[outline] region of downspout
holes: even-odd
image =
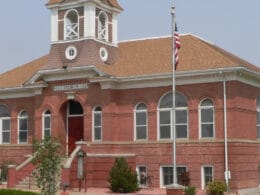
[[[228,145],[227,128],[227,112],[226,95],[226,79],[224,75],[223,76],[223,100],[224,106],[223,104],[224,108],[224,142],[225,158],[225,181],[228,188],[229,191],[229,185],[230,173],[228,163]],[[221,73],[222,74],[223,74],[222,70]]]

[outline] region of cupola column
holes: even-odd
[[[93,37],[94,38],[95,36],[96,22],[95,23],[96,17],[96,9],[95,5],[91,3],[92,4],[85,4],[84,9],[84,36],[85,38],[89,37]]]

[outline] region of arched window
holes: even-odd
[[[96,107],[93,111],[93,141],[101,141],[102,139],[102,108],[100,107]]]
[[[171,129],[172,123],[172,105],[173,107],[172,100],[172,93],[168,93],[162,97],[159,104],[159,139],[171,139],[172,137],[172,127]],[[177,92],[175,98],[175,104],[176,122],[175,120],[176,126],[176,138],[187,138],[188,136],[188,110],[187,101],[185,97],[181,94]]]
[[[200,105],[200,137],[203,138],[213,138],[215,135],[214,128],[214,106],[212,100],[208,99],[206,99],[202,101]]]
[[[98,39],[105,41],[108,41],[108,18],[107,14],[103,11],[101,11],[98,16]]]
[[[67,40],[71,40],[79,38],[79,21],[78,12],[75,10],[70,10],[65,14],[64,23],[64,39]]]
[[[257,138],[260,139],[260,96],[258,96],[257,99],[257,107],[256,105],[257,109]]]
[[[141,104],[136,105],[134,112],[135,112],[135,140],[146,140],[147,138],[147,123],[148,125],[147,118],[147,108],[145,104],[143,103],[139,103]]]
[[[18,143],[27,143],[28,141],[28,113],[25,111],[23,111],[19,114],[18,119],[18,133],[19,131]]]
[[[10,143],[11,136],[10,119],[10,114],[8,108],[4,105],[0,105],[0,144],[6,144]]]
[[[43,127],[42,138],[46,137],[50,137],[51,135],[51,114],[50,110],[46,110],[43,114],[42,117]]]

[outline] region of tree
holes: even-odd
[[[59,187],[58,185],[60,177],[61,160],[60,147],[60,143],[59,145],[55,138],[51,138],[47,136],[42,141],[42,142],[35,141],[33,145],[35,150],[33,158],[32,163],[35,167],[33,174],[36,180],[37,185],[41,190],[41,194],[44,195],[55,195],[55,193],[58,189]]]
[[[119,157],[120,158],[116,158],[115,161],[114,165],[111,169],[109,174],[109,178],[108,180],[110,184],[110,189],[114,192],[119,192],[124,193],[133,192],[138,190],[138,183],[137,174],[131,170],[131,168],[128,164],[125,158]]]

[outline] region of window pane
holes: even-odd
[[[176,105],[174,106],[179,107],[187,107],[187,103],[185,98],[182,94],[178,93],[176,93],[175,102]]]
[[[177,182],[179,185],[181,181],[180,178],[183,173],[186,173],[186,167],[176,167],[177,175]]]
[[[27,130],[27,119],[20,119],[19,124],[20,122],[20,128],[18,129],[23,130]]]
[[[260,111],[258,112],[257,113],[257,124],[260,125]]]
[[[8,132],[3,132],[2,135],[2,140],[3,138],[2,142],[5,143],[10,143],[10,131]]]
[[[170,118],[171,116],[170,111],[160,111],[160,124],[171,124],[171,119]]]
[[[171,132],[170,132],[171,130],[171,126],[169,125],[165,125],[167,126],[160,126],[160,138],[162,139],[166,139],[171,138]]]
[[[146,125],[147,124],[146,119],[147,118],[146,115],[147,117],[146,112],[138,112],[140,113],[136,113],[136,125]]]
[[[176,123],[187,123],[187,110],[176,110]]]
[[[213,106],[213,104],[211,100],[209,99],[204,100],[201,104],[201,106]]]
[[[202,122],[213,122],[213,110],[211,109],[202,109],[201,112],[201,118]]]
[[[101,140],[101,127],[95,127],[95,131],[94,129],[95,133],[94,138],[96,140]]]
[[[146,110],[147,109],[145,104],[142,103],[140,104],[136,107],[136,110]]]
[[[19,142],[22,143],[26,143],[27,141],[27,131],[20,131],[19,134]]]
[[[163,185],[168,185],[173,183],[173,168],[171,167],[163,167]]]
[[[260,96],[258,96],[257,99],[257,109],[259,109],[260,111]]]
[[[10,119],[4,119],[3,121],[3,125],[2,130],[10,130]]]
[[[94,125],[97,126],[101,126],[101,114],[99,113],[95,113],[94,116]]]
[[[163,98],[160,103],[160,108],[172,108],[173,104],[172,106],[172,93],[167,93],[169,94],[166,94]]]
[[[187,138],[187,125],[176,125],[176,137],[179,138]]]
[[[44,136],[46,137],[50,137],[51,135],[50,134],[50,130],[47,130],[47,128],[44,132]]]
[[[45,129],[49,129],[50,127],[50,117],[48,116],[47,115],[44,119],[44,127]]]
[[[257,138],[260,139],[260,126],[257,126]]]
[[[202,137],[206,137],[204,138],[209,137],[213,137],[213,124],[202,124],[201,129],[202,127],[201,131],[203,131],[201,133]]]
[[[213,174],[212,167],[204,167],[204,171],[205,183],[207,186],[207,183],[212,181],[213,179]]]
[[[137,139],[146,139],[147,138],[146,131],[147,133],[146,128],[146,126],[140,126],[142,127],[137,127],[136,138]]]

